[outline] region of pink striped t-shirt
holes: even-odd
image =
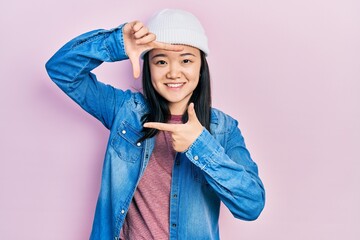
[[[139,183],[131,203],[121,231],[120,238],[126,240],[155,239],[160,240],[165,239],[169,239],[169,211],[172,170],[174,163],[175,151],[172,146],[171,132],[159,131],[156,140],[155,147],[143,176]],[[168,123],[181,123],[181,115],[173,115]]]

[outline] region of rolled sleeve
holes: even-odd
[[[203,129],[203,130],[199,137],[198,137],[185,153],[188,159],[198,167],[203,170],[206,171],[207,168],[211,165],[215,164],[215,160],[214,155],[221,150],[222,147],[216,142],[211,134],[204,128]]]

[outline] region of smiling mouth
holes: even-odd
[[[170,88],[178,88],[184,85],[186,83],[166,83],[165,85]]]

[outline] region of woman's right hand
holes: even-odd
[[[156,48],[160,48],[165,50],[174,51],[180,51],[184,48],[180,45],[174,45],[166,43],[157,42],[155,34],[151,33],[143,23],[139,21],[134,21],[126,24],[123,28],[123,37],[125,46],[125,50],[131,62],[133,70],[133,74],[136,79],[140,76],[140,66],[139,59],[141,54],[145,51],[150,50]]]

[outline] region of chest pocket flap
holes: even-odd
[[[125,161],[132,162],[139,161],[141,157],[141,153],[143,148],[142,143],[138,142],[141,136],[141,133],[135,130],[130,124],[125,121],[123,121],[119,126],[116,133],[111,141],[111,145],[114,149],[119,157],[121,159]]]

